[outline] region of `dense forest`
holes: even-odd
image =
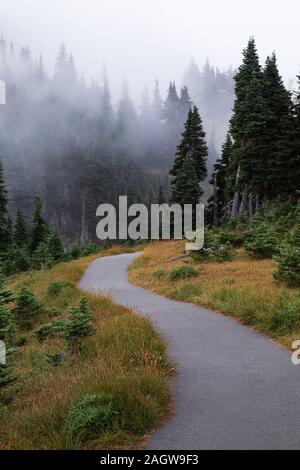
[[[7,85],[7,105],[0,107],[0,148],[1,156],[0,179],[0,228],[1,250],[10,267],[4,267],[4,272],[10,273],[33,266],[39,268],[65,257],[71,259],[80,255],[79,245],[84,246],[83,255],[94,251],[94,246],[85,244],[95,241],[96,209],[101,203],[118,204],[119,195],[128,195],[129,203],[142,202],[146,204],[168,202],[191,204],[207,199],[206,222],[215,226],[238,217],[251,218],[269,202],[281,201],[293,204],[299,197],[300,159],[300,92],[293,93],[287,90],[280,75],[274,52],[261,66],[254,39],[252,37],[243,53],[243,63],[235,73],[231,70],[222,74],[207,63],[202,73],[193,61],[184,75],[184,85],[179,95],[175,83],[171,82],[164,101],[156,80],[152,99],[146,91],[138,112],[130,97],[128,87],[125,83],[121,99],[114,107],[107,76],[104,70],[102,83],[93,82],[88,86],[83,77],[78,77],[73,58],[62,44],[56,63],[55,74],[51,79],[44,68],[42,58],[37,65],[31,58],[30,51],[25,47],[17,57],[13,46],[1,40],[1,74]],[[226,139],[219,158],[216,149],[222,136]],[[229,120],[229,131],[224,136],[224,127]],[[228,119],[232,102],[233,115]],[[10,260],[17,260],[12,268]]]
[[[221,158],[214,164],[210,182],[214,189],[207,208],[207,222],[217,225],[229,219],[245,216],[251,219],[257,213],[269,202],[273,201],[292,203],[298,201],[300,186],[300,91],[293,93],[286,89],[279,72],[275,53],[267,57],[265,64],[261,66],[254,38],[251,38],[243,54],[243,61],[234,78],[235,84],[235,99],[232,116],[230,120],[229,131],[222,149]],[[181,142],[178,148],[172,173],[172,182],[173,201],[182,204],[198,202],[202,191],[198,188],[207,175],[207,158],[208,152],[201,118],[196,107],[189,112]]]
[[[121,99],[116,103],[111,96],[108,78],[104,69],[100,83],[94,80],[89,83],[77,72],[72,54],[62,45],[57,56],[54,76],[49,75],[43,64],[43,59],[35,60],[27,47],[17,51],[2,38],[0,42],[0,77],[7,84],[7,106],[0,106],[0,155],[4,168],[10,213],[14,219],[18,208],[30,224],[36,195],[40,196],[43,206],[43,213],[48,223],[56,228],[67,246],[76,241],[81,243],[95,239],[96,209],[101,203],[117,203],[119,195],[128,195],[130,203],[140,201],[148,204],[157,201],[163,191],[165,199],[169,198],[169,172],[190,106],[194,103],[200,106],[209,140],[209,164],[211,169],[217,158],[217,148],[224,136],[233,101],[233,71],[222,73],[207,63],[202,72],[193,61],[185,73],[181,89],[172,81],[164,99],[157,80],[153,92],[144,91],[140,105],[136,106],[131,99],[128,86],[124,82]]]

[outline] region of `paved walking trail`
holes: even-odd
[[[207,449],[300,449],[300,366],[293,365],[289,354],[265,337],[229,318],[204,308],[185,303],[170,300],[129,284],[127,278],[127,267],[140,254],[124,254],[124,255],[101,258],[93,262],[87,270],[79,285],[84,289],[109,294],[117,303],[136,309],[140,314],[148,316],[154,322],[163,338],[167,341],[169,354],[177,366],[177,375],[173,381],[172,386],[174,396],[175,414],[168,422],[155,432],[149,444],[148,449],[178,450]]]

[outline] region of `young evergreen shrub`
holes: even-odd
[[[173,281],[181,279],[185,279],[195,277],[198,275],[198,271],[191,266],[183,266],[175,268],[170,272],[169,276],[169,280]]]
[[[95,243],[89,242],[80,246],[80,255],[84,257],[85,256],[89,256],[98,252],[101,251],[101,247]]]
[[[231,261],[233,260],[234,256],[233,248],[230,242],[227,242],[227,243],[219,245],[215,251],[214,253],[218,262],[222,262]]]
[[[274,258],[277,263],[277,270],[272,274],[276,280],[285,284],[289,287],[300,287],[300,247],[296,247],[289,244],[285,244],[280,247],[279,254],[276,256]]]
[[[64,259],[65,253],[63,245],[57,233],[55,232],[50,232],[50,234],[48,235],[46,243],[48,248],[48,251],[50,259],[56,262],[60,261]]]
[[[58,336],[64,336],[66,328],[66,320],[57,320],[50,323],[41,326],[35,333],[35,335],[40,342],[42,342],[50,338],[52,338]]]
[[[109,394],[105,393],[88,395],[81,400],[78,404],[73,406],[66,418],[65,426],[67,434],[73,439],[80,439],[80,441],[84,442],[98,438],[102,433],[113,430],[120,425],[118,417],[118,412],[114,410],[114,406],[112,398]]]
[[[256,258],[270,258],[278,252],[279,238],[279,234],[276,227],[267,223],[263,222],[258,224],[254,224],[249,231],[245,242],[244,247],[248,253],[252,256]]]
[[[13,250],[12,254],[12,258],[15,266],[15,271],[16,273],[21,272],[25,272],[29,270],[31,266],[31,260],[28,251],[25,247],[20,247],[22,248],[17,248]]]
[[[10,290],[4,288],[4,278],[0,272],[0,340],[4,341],[7,345],[13,345],[13,339],[15,331],[13,322],[12,313],[8,306],[13,300],[13,292]]]
[[[226,227],[218,229],[218,233],[219,243],[222,245],[229,243],[234,247],[240,247],[242,246],[245,239],[245,235],[242,231],[234,230],[230,230],[230,229]]]
[[[33,262],[33,266],[34,268],[40,270],[52,268],[55,263],[47,243],[41,242],[38,246],[38,247],[33,254],[32,258]]]
[[[81,249],[79,244],[75,243],[71,246],[70,250],[67,253],[67,257],[70,259],[76,260],[77,259],[81,256]]]
[[[18,350],[13,348],[8,348],[6,351],[6,364],[4,364],[0,363],[0,392],[5,388],[10,385],[17,381],[19,379],[20,375],[14,373],[14,366],[10,361],[11,356]],[[0,402],[1,400],[1,392],[0,394]]]
[[[63,281],[55,281],[51,283],[50,283],[47,289],[47,294],[50,296],[58,296],[65,288],[70,286],[71,285],[69,282]]]
[[[88,301],[86,298],[83,298],[80,303],[80,307],[73,307],[69,309],[70,316],[67,321],[66,326],[66,331],[65,336],[68,343],[70,349],[75,352],[80,349],[80,345],[82,338],[89,336],[93,334],[95,330],[91,322],[92,318],[91,314],[89,310]]]
[[[15,306],[12,311],[13,316],[15,321],[18,326],[22,329],[30,330],[38,316],[42,313],[42,306],[37,300],[34,295],[27,286],[21,286],[17,294]]]

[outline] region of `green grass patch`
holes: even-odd
[[[187,266],[182,266],[174,268],[169,274],[169,277],[170,281],[174,281],[182,279],[186,279],[196,277],[198,276],[198,270],[197,270],[191,266],[185,265]]]

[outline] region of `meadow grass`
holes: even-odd
[[[128,249],[115,247],[100,254],[70,262],[56,265],[53,269],[25,274],[9,279],[7,286],[15,291],[22,284],[27,285],[47,309],[46,313],[37,319],[32,332],[22,332],[22,340],[25,344],[14,357],[15,370],[22,375],[16,386],[3,394],[0,409],[0,450],[14,449],[29,450],[43,449],[79,449],[136,448],[144,442],[145,437],[159,422],[167,416],[169,409],[169,379],[172,371],[167,359],[165,346],[154,330],[150,322],[131,311],[114,303],[111,299],[81,292],[77,285],[86,268],[92,260],[101,256],[117,254]],[[69,434],[66,429],[66,419],[72,408],[87,395],[107,393],[112,397],[114,404],[122,418],[114,429],[101,431],[91,442]],[[68,354],[63,338],[54,338],[39,344],[33,331],[54,317],[58,319],[64,318],[69,307],[78,305],[83,295],[88,298],[96,333],[83,341],[83,347],[76,356]],[[48,358],[58,355],[62,355],[62,362],[56,367]],[[60,280],[60,289],[53,290],[50,286]]]
[[[179,258],[185,252],[185,243],[181,241],[170,241],[168,242],[155,242],[147,246],[142,256],[134,261],[129,270],[129,278],[132,283],[173,299],[185,301],[207,307],[237,319],[243,323],[271,337],[284,346],[290,348],[293,341],[300,338],[300,314],[295,313],[299,300],[300,291],[296,289],[289,289],[275,282],[273,275],[275,264],[273,260],[256,260],[246,255],[242,250],[238,250],[234,260],[220,263],[211,259],[202,261],[198,261],[189,257],[183,259]],[[171,275],[175,272],[186,272],[188,267],[194,269],[198,273],[188,280]],[[285,311],[291,302],[294,307],[293,312],[294,316],[289,325],[281,321]],[[154,274],[160,272],[159,276]]]

